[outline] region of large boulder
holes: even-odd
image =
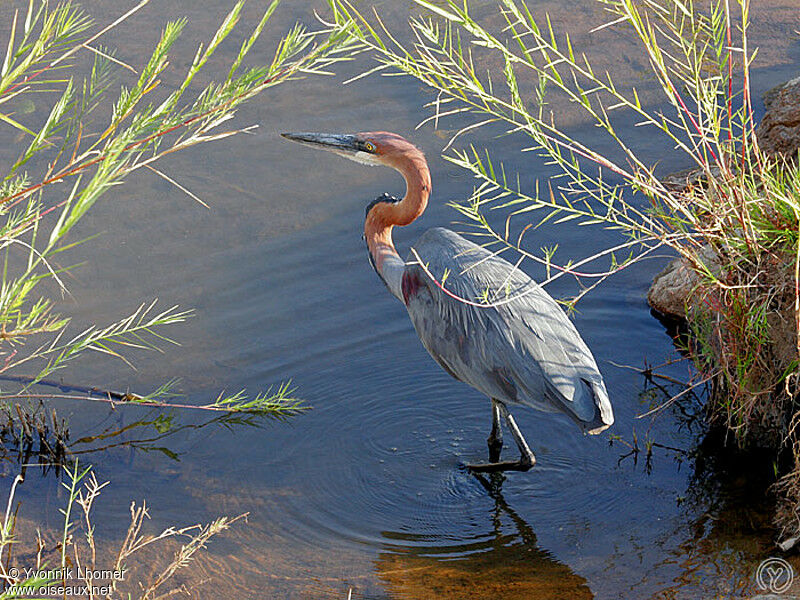
[[[661,314],[674,319],[684,319],[686,315],[686,302],[692,290],[696,287],[697,275],[688,266],[683,258],[676,258],[667,265],[665,269],[655,276],[647,295],[648,304]]]
[[[768,91],[764,96],[765,114],[757,129],[756,134],[760,148],[764,151],[771,154],[781,154],[795,156],[800,148],[800,76]]]
[[[764,96],[765,114],[757,129],[756,133],[761,150],[770,154],[782,154],[786,156],[796,156],[800,147],[800,76],[769,90]],[[656,276],[648,292],[647,299],[651,307],[664,315],[679,319],[686,319],[686,305],[691,303],[691,297],[699,283],[699,277],[684,259],[678,257]],[[696,168],[691,168],[665,177],[664,184],[673,191],[684,191],[703,186],[704,173]],[[715,261],[710,252],[703,255],[704,260]]]
[[[661,314],[674,319],[686,319],[687,306],[691,311],[692,299],[701,282],[701,278],[685,258],[679,257],[668,264],[664,270],[655,277],[647,295],[647,299],[650,306]],[[710,247],[706,246],[700,251],[700,258],[712,273],[718,273],[719,263],[716,254]]]

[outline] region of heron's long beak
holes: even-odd
[[[345,155],[357,152],[361,149],[357,144],[358,140],[357,136],[350,134],[318,133],[307,133],[281,133],[282,137],[306,145],[317,148],[331,151]]]

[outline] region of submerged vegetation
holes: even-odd
[[[355,27],[362,48],[370,51],[380,64],[367,73],[409,74],[436,92],[430,120],[455,119],[459,126],[447,147],[463,134],[484,126],[502,126],[506,133],[526,137],[526,151],[536,152],[559,173],[546,185],[509,171],[490,151],[471,146],[446,152],[445,158],[473,175],[478,182],[470,199],[454,204],[468,228],[496,253],[509,253],[545,265],[549,276],[545,283],[571,274],[582,286],[570,306],[608,277],[661,249],[676,253],[697,276],[698,284],[686,300],[692,343],[686,348],[698,370],[692,387],[711,384],[706,411],[711,422],[721,424],[741,447],[762,443],[765,429],[777,450],[790,448],[796,464],[777,486],[781,499],[776,521],[784,538],[800,535],[800,413],[796,405],[800,372],[800,167],[793,156],[769,155],[759,149],[750,90],[750,69],[757,52],[748,46],[749,0],[667,1],[597,0],[610,17],[593,31],[612,28],[635,38],[652,71],[647,74],[663,100],[651,106],[642,102],[636,88],[620,88],[609,73],[593,69],[591,58],[554,29],[549,19],[535,17],[521,0],[499,0],[499,26],[492,30],[471,16],[469,1],[416,2],[429,15],[411,20],[414,43],[403,46],[379,20],[361,14],[346,0],[333,1],[335,24],[343,30]],[[578,261],[559,264],[552,250],[532,253],[525,241],[526,232],[546,222],[569,222],[605,227],[622,235],[618,244]],[[670,185],[617,124],[623,116],[663,136],[693,170],[692,180],[681,186]],[[574,104],[605,136],[605,142],[591,146],[557,124],[553,99]],[[480,298],[466,298],[471,302],[497,302],[502,290],[490,290]],[[428,273],[446,287],[446,273]]]
[[[313,31],[296,24],[281,40],[265,65],[246,67],[248,57],[280,2],[271,1],[217,82],[198,85],[195,80],[238,23],[244,2],[236,2],[210,40],[201,45],[177,85],[166,84],[170,50],[188,22],[184,19],[166,23],[146,65],[130,66],[101,44],[107,35],[149,4],[142,0],[110,24],[100,27],[78,6],[69,1],[59,3],[32,1],[13,13],[0,65],[0,120],[21,150],[0,175],[0,250],[4,251],[0,282],[0,425],[3,450],[18,453],[22,470],[32,457],[66,475],[67,501],[62,539],[49,550],[40,539],[17,538],[11,507],[19,475],[11,489],[0,538],[0,598],[19,597],[23,587],[40,589],[52,581],[25,575],[24,567],[103,566],[89,512],[102,487],[88,469],[78,470],[77,454],[104,449],[92,443],[123,435],[133,427],[154,428],[158,435],[119,442],[169,453],[155,442],[177,429],[167,414],[70,443],[68,423],[41,402],[68,399],[179,409],[194,409],[210,414],[210,421],[185,427],[246,422],[254,416],[286,416],[303,409],[287,383],[254,395],[222,393],[204,406],[175,401],[173,381],[144,396],[66,385],[46,379],[90,350],[128,361],[123,353],[171,343],[161,329],[184,321],[191,313],[176,307],[158,308],[153,300],[115,323],[93,325],[81,331],[72,331],[69,318],[54,311],[57,297],[66,291],[62,275],[72,267],[58,265],[61,253],[87,240],[69,239],[76,226],[101,197],[139,169],[151,170],[199,201],[195,196],[157,168],[158,161],[171,153],[252,130],[256,126],[226,129],[237,108],[267,89],[308,74],[321,74],[352,51],[355,41],[345,27]],[[150,583],[124,593],[115,587],[91,597],[165,597],[165,582],[216,534],[244,516],[182,529],[169,528],[156,537],[142,533],[147,507],[131,505],[131,525],[116,556],[115,570],[126,568],[128,558],[152,544],[171,538],[186,538],[169,565]],[[23,557],[27,562],[12,570],[14,548],[39,548]],[[58,388],[54,393],[40,392],[42,385]],[[82,519],[83,531],[80,537],[75,528]],[[124,85],[114,83],[121,72]],[[35,108],[50,106],[43,114]]]

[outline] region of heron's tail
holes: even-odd
[[[584,430],[590,434],[595,435],[599,434],[611,426],[614,422],[613,409],[604,384],[602,380],[598,381],[590,381],[582,379],[583,383],[588,387],[594,401],[595,409],[595,414],[592,421],[583,423]]]

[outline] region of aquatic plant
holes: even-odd
[[[545,284],[569,274],[583,286],[577,296],[565,302],[570,307],[608,277],[664,248],[680,256],[699,282],[686,300],[693,343],[687,348],[698,370],[692,387],[711,383],[708,411],[711,422],[722,423],[741,446],[759,442],[766,431],[778,446],[793,447],[796,467],[779,485],[784,501],[777,520],[785,536],[800,534],[800,450],[797,408],[800,344],[800,170],[793,158],[767,154],[758,148],[750,89],[750,68],[757,52],[748,46],[750,0],[670,1],[597,0],[610,17],[593,31],[614,28],[636,39],[662,101],[645,105],[635,87],[619,87],[609,73],[593,69],[591,56],[574,49],[570,36],[557,34],[548,17],[537,18],[520,0],[500,0],[495,29],[472,17],[468,1],[416,2],[427,15],[410,20],[414,42],[403,46],[378,18],[361,15],[348,0],[332,0],[333,19],[340,28],[354,31],[363,49],[370,51],[379,64],[365,73],[409,74],[436,92],[429,120],[458,119],[458,127],[446,147],[445,158],[474,176],[478,183],[469,199],[451,204],[463,217],[465,229],[482,239],[490,250],[543,264],[548,270]],[[623,237],[610,248],[576,261],[559,264],[552,248],[533,253],[525,243],[526,233],[543,224],[571,222],[608,228]],[[525,151],[536,152],[559,173],[544,185],[506,168],[490,151],[472,145],[459,149],[452,144],[465,133],[491,125],[526,139]],[[623,116],[663,137],[694,169],[678,186],[659,175],[618,122]],[[606,138],[591,145],[558,124],[549,108],[557,103],[571,102]],[[471,302],[506,301],[501,290],[489,290],[480,298],[466,298]],[[446,287],[446,273],[427,273]]]
[[[116,58],[113,51],[100,45],[105,36],[148,4],[142,0],[107,26],[98,27],[81,8],[69,1],[57,3],[29,2],[26,9],[15,11],[0,68],[0,122],[19,133],[20,152],[0,180],[0,248],[4,253],[4,266],[0,278],[0,375],[33,369],[35,375],[13,394],[24,396],[29,388],[90,350],[124,359],[124,351],[158,348],[159,343],[171,343],[161,330],[188,318],[191,312],[147,302],[122,320],[73,332],[69,327],[69,318],[55,312],[52,285],[44,292],[42,283],[49,280],[64,292],[63,272],[70,269],[54,264],[58,254],[86,240],[68,240],[71,231],[103,195],[140,168],[157,173],[199,201],[196,196],[155,167],[160,159],[172,153],[248,131],[254,127],[225,129],[238,107],[271,87],[310,73],[319,73],[346,56],[354,42],[345,28],[310,31],[297,24],[282,38],[269,64],[245,67],[248,54],[280,2],[272,0],[219,81],[196,88],[195,79],[238,23],[244,2],[236,2],[208,43],[200,46],[177,87],[164,90],[164,77],[169,68],[169,52],[187,23],[185,18],[167,23],[147,63],[138,69]],[[242,392],[221,397],[203,409],[271,413],[299,408],[286,384],[249,398]],[[49,112],[39,126],[24,123],[35,119],[13,112],[32,98],[41,105],[52,100]],[[115,401],[163,405],[167,386],[146,397],[129,394]],[[113,92],[115,70],[134,73],[133,81]],[[93,61],[86,77],[80,76],[83,57]]]
[[[105,424],[95,433],[73,438],[69,422],[51,405],[54,399],[71,399],[106,402],[113,405],[118,404],[120,400],[63,392],[55,394],[37,393],[26,394],[12,393],[7,400],[0,402],[0,462],[19,465],[23,476],[29,466],[40,467],[42,475],[52,474],[60,476],[62,467],[70,467],[79,457],[94,456],[124,448],[147,453],[158,453],[178,462],[186,452],[171,448],[170,439],[174,439],[179,433],[215,428],[263,427],[267,419],[284,420],[305,409],[305,405],[293,403],[285,398],[286,394],[274,394],[277,399],[252,409],[246,404],[241,408],[213,403],[206,405],[178,403],[167,400],[149,400],[145,397],[126,401],[153,408],[135,419]],[[185,421],[180,413],[192,408],[209,414],[206,418]],[[23,399],[30,399],[30,404],[20,404]],[[264,402],[263,397],[248,402]],[[235,395],[228,399],[239,403]],[[261,395],[270,395],[271,389]]]

